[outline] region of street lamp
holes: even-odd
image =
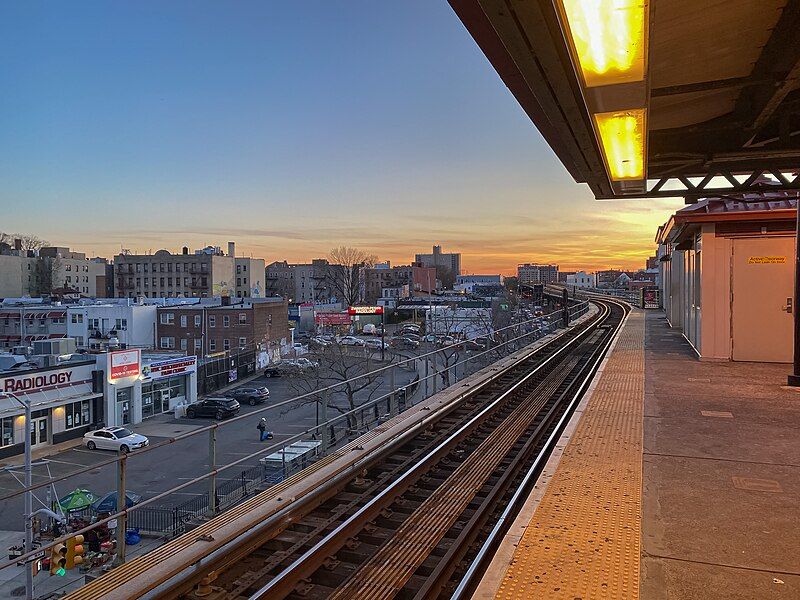
[[[32,422],[31,413],[31,403],[29,397],[22,400],[15,394],[11,392],[5,392],[4,395],[13,399],[23,406],[25,410],[25,426],[24,469],[26,491],[24,497],[25,546],[25,554],[33,550],[32,512],[32,493],[31,489],[32,483],[31,450],[31,426]],[[25,565],[26,581],[26,600],[33,600],[33,575],[30,563]]]

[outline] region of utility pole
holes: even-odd
[[[24,513],[25,543],[24,551],[27,553],[33,550],[33,541],[32,518],[33,514],[32,501],[32,467],[31,462],[32,438],[31,440],[32,430],[31,403],[29,397],[22,401],[15,393],[5,392],[7,396],[13,399],[24,407],[25,413],[24,473],[24,477],[26,490],[24,496]],[[25,586],[26,600],[33,600],[33,580],[32,563],[26,562],[24,566],[26,577]]]

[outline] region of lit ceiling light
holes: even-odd
[[[635,109],[630,110],[599,113],[594,115],[595,123],[610,176],[612,181],[644,180],[645,130],[646,109]]]
[[[569,30],[569,33],[586,87],[593,87],[640,81],[645,79],[646,47],[648,0],[560,0]]]

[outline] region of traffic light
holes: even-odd
[[[83,563],[84,545],[83,547],[84,535],[76,535],[66,541],[67,546],[66,563],[66,568],[71,569],[80,564]]]
[[[64,576],[66,572],[67,556],[68,549],[66,544],[60,542],[51,548],[50,559],[50,574],[53,575]]]

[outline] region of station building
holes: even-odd
[[[101,426],[132,425],[152,416],[174,409],[179,404],[191,403],[197,400],[197,357],[157,354],[143,354],[140,349],[126,349],[99,354],[72,355],[72,359],[52,366],[0,373],[0,458],[23,453],[25,431],[24,402],[30,400],[32,411],[30,433],[33,447],[38,448],[78,438],[91,429]]]
[[[797,192],[770,192],[761,199],[703,199],[676,212],[658,231],[656,239],[659,245],[662,302],[670,326],[680,330],[702,359],[788,363],[793,358],[793,294]]]

